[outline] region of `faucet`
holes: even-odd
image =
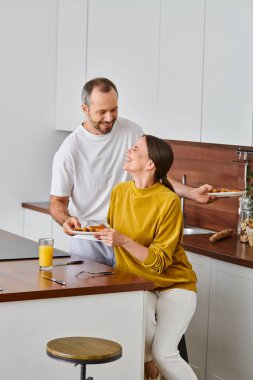
[[[184,197],[181,197],[181,208],[183,216],[183,222],[185,225],[185,221],[184,206]],[[184,173],[182,176],[181,183],[185,185],[186,183],[186,176]]]
[[[244,188],[246,191],[247,183],[247,178],[249,163],[248,155],[249,155],[253,154],[253,150],[245,150],[240,148],[242,147],[238,147],[236,153],[238,156],[237,160],[233,160],[233,162],[237,162],[245,164],[244,165]]]

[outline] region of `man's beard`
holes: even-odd
[[[94,122],[90,117],[89,120],[93,127],[94,128],[98,131],[103,134],[106,134],[110,133],[113,127],[115,122],[116,122],[116,119],[113,119],[110,123],[102,122],[97,122],[99,123]],[[104,129],[100,127],[103,126],[108,126],[108,128]]]

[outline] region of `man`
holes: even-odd
[[[118,183],[129,179],[127,173],[122,169],[127,149],[132,146],[143,134],[141,127],[126,119],[118,118],[118,94],[116,86],[109,80],[105,78],[95,78],[85,84],[82,93],[82,109],[86,117],[84,122],[72,133],[65,140],[55,156],[53,166],[52,182],[50,204],[50,212],[53,217],[63,228],[68,235],[73,235],[72,230],[85,223],[105,222],[112,188]],[[99,242],[83,240],[72,238],[70,252],[110,265],[114,265],[114,257],[112,249]],[[198,188],[192,188],[182,184],[174,179],[169,177],[178,195],[202,203],[207,203],[212,199],[206,194],[213,186],[205,185]]]

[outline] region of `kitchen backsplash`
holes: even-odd
[[[242,162],[237,162],[238,158],[237,152],[238,146],[216,144],[188,142],[171,140],[168,140],[172,147],[175,155],[174,162],[171,173],[174,178],[181,182],[184,174],[186,177],[186,184],[190,186],[197,187],[206,183],[213,185],[212,187],[236,189],[244,190],[244,178],[245,164]],[[184,205],[185,225],[200,227],[217,231],[226,228],[237,228],[238,220],[239,197],[232,197],[230,198],[220,198],[209,204],[198,204],[189,200],[185,200]],[[252,168],[253,164],[253,156],[248,155],[250,168]],[[243,149],[252,151],[252,147],[240,147]]]

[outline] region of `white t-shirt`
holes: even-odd
[[[142,128],[135,123],[123,118],[118,118],[109,134],[101,135],[95,135],[90,133],[81,125],[67,137],[54,157],[52,177],[51,195],[66,197],[70,195],[69,211],[71,215],[78,217],[81,223],[87,220],[106,221],[111,191],[114,186],[120,182],[129,180],[129,175],[122,169],[125,158],[127,149],[133,146],[135,143],[143,134]]]

